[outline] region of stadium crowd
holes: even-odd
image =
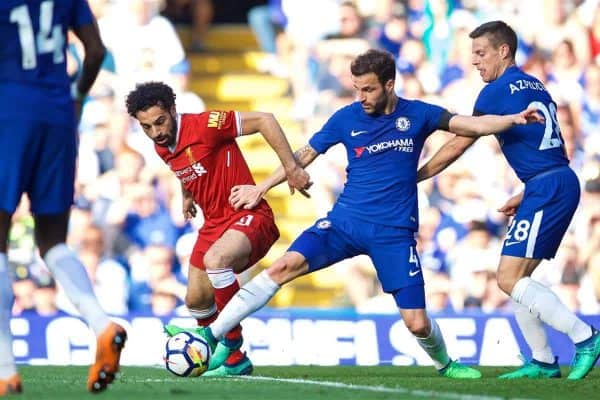
[[[390,50],[397,59],[397,91],[400,96],[425,100],[468,115],[483,84],[471,61],[469,32],[481,22],[502,18],[516,30],[521,40],[517,60],[521,67],[541,80],[558,103],[558,118],[568,155],[583,187],[580,206],[556,258],[543,263],[533,277],[552,287],[569,308],[585,314],[600,314],[600,62],[600,2],[596,0],[506,0],[390,0],[343,2],[335,0],[280,0],[252,8],[247,19],[265,55],[260,70],[289,80],[294,103],[291,115],[303,124],[306,139],[339,107],[354,100],[348,61],[371,46]],[[173,312],[187,313],[183,304],[188,260],[202,217],[187,223],[182,217],[180,183],[156,155],[150,142],[124,111],[123,97],[138,81],[163,80],[176,90],[178,112],[203,112],[204,101],[188,90],[190,67],[173,23],[160,13],[164,5],[162,0],[90,0],[109,54],[84,106],[80,129],[80,145],[75,199],[68,240],[87,268],[102,307],[113,316],[137,312],[167,315]],[[510,300],[497,288],[495,274],[501,246],[509,221],[497,210],[509,196],[519,191],[523,186],[507,166],[494,137],[478,140],[461,158],[439,176],[420,184],[420,224],[418,248],[425,276],[428,307],[433,312],[500,312],[510,310]],[[13,314],[72,312],[72,306],[46,272],[33,245],[33,223],[24,197],[14,219],[10,240],[9,258],[15,274]],[[345,303],[334,304],[354,307],[360,312],[396,312],[392,297],[383,295],[368,259],[360,256],[336,267],[345,271],[347,294]],[[309,170],[315,183],[313,190],[318,214],[323,215],[342,188],[346,164],[345,153],[334,149]],[[422,160],[429,158],[450,135],[436,132],[426,144]],[[69,67],[74,76],[79,68],[80,47],[71,37]],[[184,2],[167,1],[169,11]],[[203,51],[199,40],[191,50]]]

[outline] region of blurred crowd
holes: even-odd
[[[543,262],[534,277],[555,290],[567,306],[582,313],[600,313],[600,91],[600,5],[598,0],[503,0],[358,0],[353,2],[333,0],[271,0],[250,10],[247,19],[264,54],[258,67],[264,73],[288,80],[294,103],[289,116],[301,124],[307,140],[336,109],[354,100],[349,63],[355,55],[373,46],[391,51],[397,59],[397,91],[400,96],[439,104],[457,113],[470,114],[476,97],[483,84],[471,63],[469,32],[482,22],[502,18],[519,33],[518,64],[543,82],[558,104],[558,118],[569,157],[583,187],[580,207],[555,259]],[[80,126],[80,152],[68,245],[77,251],[89,273],[102,307],[114,316],[137,312],[161,315],[187,311],[183,308],[188,261],[202,217],[187,223],[182,217],[180,184],[154,152],[152,144],[124,111],[123,97],[138,81],[163,80],[176,90],[178,112],[201,112],[206,108],[202,99],[188,89],[191,67],[174,25],[181,14],[192,13],[193,35],[191,51],[205,52],[203,41],[212,13],[209,0],[90,0],[108,51],[102,70],[85,103]],[[418,248],[425,275],[428,307],[435,312],[510,312],[509,299],[497,288],[495,270],[509,221],[495,210],[523,187],[505,161],[493,136],[479,140],[459,160],[437,177],[420,184],[420,226]],[[74,309],[41,264],[33,243],[33,223],[25,196],[16,213],[10,237],[9,259],[14,271],[15,315],[69,313]],[[357,257],[334,267],[345,281],[346,295],[334,305],[355,307],[359,312],[396,312],[392,297],[383,295],[368,257]],[[335,147],[310,168],[317,214],[323,215],[343,188],[346,162],[344,150]],[[451,136],[440,131],[429,138],[423,151],[423,162]],[[69,73],[75,77],[80,67],[81,46],[70,38]]]

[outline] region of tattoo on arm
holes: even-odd
[[[301,149],[296,150],[294,154],[298,159],[302,157],[302,155],[306,153],[312,149],[310,145],[306,145],[300,148]]]
[[[303,167],[307,165],[315,159],[318,154],[309,144],[307,144],[294,152],[294,156]]]

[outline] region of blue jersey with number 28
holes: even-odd
[[[534,107],[545,117],[545,123],[539,124],[518,125],[496,136],[507,161],[514,170],[521,181],[526,182],[533,177],[541,173],[557,167],[567,166],[569,162],[565,153],[563,141],[557,119],[557,106],[542,83],[534,77],[525,73],[515,66],[511,66],[501,76],[487,85],[480,93],[474,107],[474,115],[489,114],[496,114],[503,115],[517,113],[528,107]]]

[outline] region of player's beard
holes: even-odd
[[[175,145],[176,143],[177,132],[178,130],[177,119],[174,115],[170,114],[171,126],[171,128],[169,134],[169,140],[167,144],[167,146],[171,147]]]
[[[370,114],[383,114],[385,111],[388,101],[388,96],[384,91],[382,94],[377,100],[373,106],[373,112]]]
[[[363,109],[364,112],[370,115],[372,115],[383,114],[385,111],[385,107],[387,103],[388,99],[388,96],[384,93],[374,102],[376,103],[365,103],[362,105]],[[370,107],[369,111],[366,107]]]

